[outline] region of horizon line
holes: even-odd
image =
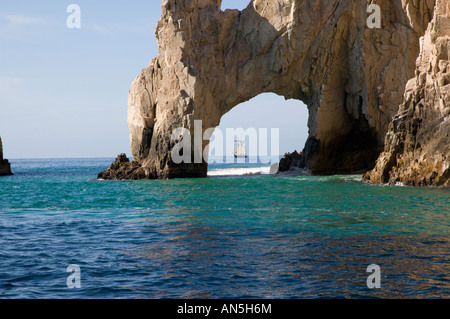
[[[28,157],[4,158],[10,161],[19,160],[53,160],[60,159],[58,160],[69,159],[114,159],[120,154],[113,156],[98,156],[76,157]],[[263,158],[267,157],[278,156],[278,157],[283,156],[288,152],[285,153],[276,155],[254,156],[249,156],[249,158],[252,157],[252,158],[257,157],[263,157]],[[223,155],[222,157],[218,156],[212,156],[209,158],[219,158],[234,157],[234,153],[230,155]],[[131,159],[134,157],[132,156],[126,156]]]

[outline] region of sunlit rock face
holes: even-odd
[[[368,28],[368,0],[252,0],[245,10],[221,10],[221,0],[163,0],[162,5],[162,15],[155,32],[159,46],[159,53],[133,82],[129,94],[128,120],[133,160],[140,164],[139,178],[205,177],[207,173],[207,162],[176,164],[172,159],[172,152],[178,140],[171,138],[174,130],[181,127],[189,130],[194,137],[194,121],[202,120],[202,134],[206,129],[218,126],[222,116],[236,106],[262,93],[271,92],[284,97],[303,101],[309,108],[309,138],[302,153],[304,165],[315,174],[351,173],[364,172],[374,167],[377,158],[383,149],[384,136],[402,101],[407,81],[415,75],[416,61],[419,54],[419,41],[433,16],[435,1],[391,0],[371,1],[381,8],[381,28]],[[204,140],[201,147],[206,147],[210,141]],[[192,162],[197,154],[192,151]]]
[[[434,17],[420,42],[421,50],[417,61],[416,76],[408,81],[404,97],[404,101],[401,105],[398,113],[392,122],[386,135],[384,152],[380,156],[374,170],[366,174],[365,178],[373,182],[380,183],[400,184],[414,186],[450,186],[450,2],[446,0],[436,0]]]

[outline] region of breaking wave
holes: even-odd
[[[268,166],[269,167],[265,167],[237,168],[215,169],[208,172],[208,176],[214,177],[217,176],[243,176],[264,175],[269,175],[270,173],[270,167]]]

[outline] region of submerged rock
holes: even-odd
[[[0,139],[0,176],[2,176],[13,175],[10,164],[8,160],[3,158],[3,150],[1,136]]]

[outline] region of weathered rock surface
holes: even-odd
[[[281,172],[289,171],[291,169],[300,168],[304,168],[305,166],[304,159],[301,153],[299,153],[296,151],[292,152],[294,153],[286,153],[279,163],[278,171]]]
[[[277,165],[277,170],[275,174],[277,175],[292,176],[296,176],[300,175],[304,176],[307,175],[311,175],[311,171],[306,168],[304,154],[300,152],[295,151],[292,153],[286,153]]]
[[[315,174],[349,173],[372,169],[378,156],[383,149],[383,141],[391,121],[401,104],[407,81],[414,76],[415,62],[419,53],[419,41],[432,17],[435,0],[380,0],[372,1],[381,7],[381,29],[367,28],[367,0],[253,0],[244,11],[232,10],[221,11],[221,0],[163,0],[161,18],[156,29],[160,52],[134,81],[129,92],[128,120],[133,158],[141,165],[140,178],[206,177],[208,164],[204,160],[198,164],[189,163],[175,164],[170,155],[178,140],[171,140],[172,131],[180,127],[187,128],[194,137],[194,121],[201,120],[203,125],[201,133],[218,125],[222,116],[237,105],[265,92],[272,92],[290,99],[302,100],[309,108],[309,138],[303,151],[304,165]],[[200,154],[191,153],[192,160]],[[203,148],[209,144],[207,140],[202,143]]]
[[[450,186],[450,2],[446,0],[437,0],[434,17],[421,41],[421,50],[417,63],[416,76],[407,83],[403,104],[392,122],[386,135],[384,152],[379,157],[375,169],[365,175],[366,179],[376,183],[403,184],[413,186]]]
[[[146,176],[144,171],[140,163],[136,161],[131,161],[127,158],[126,154],[121,154],[117,156],[116,160],[112,163],[108,169],[98,175],[98,179],[111,180],[133,180],[144,179]]]
[[[2,176],[13,175],[11,169],[11,167],[9,161],[3,158],[3,147],[1,137],[0,138],[0,176]]]

